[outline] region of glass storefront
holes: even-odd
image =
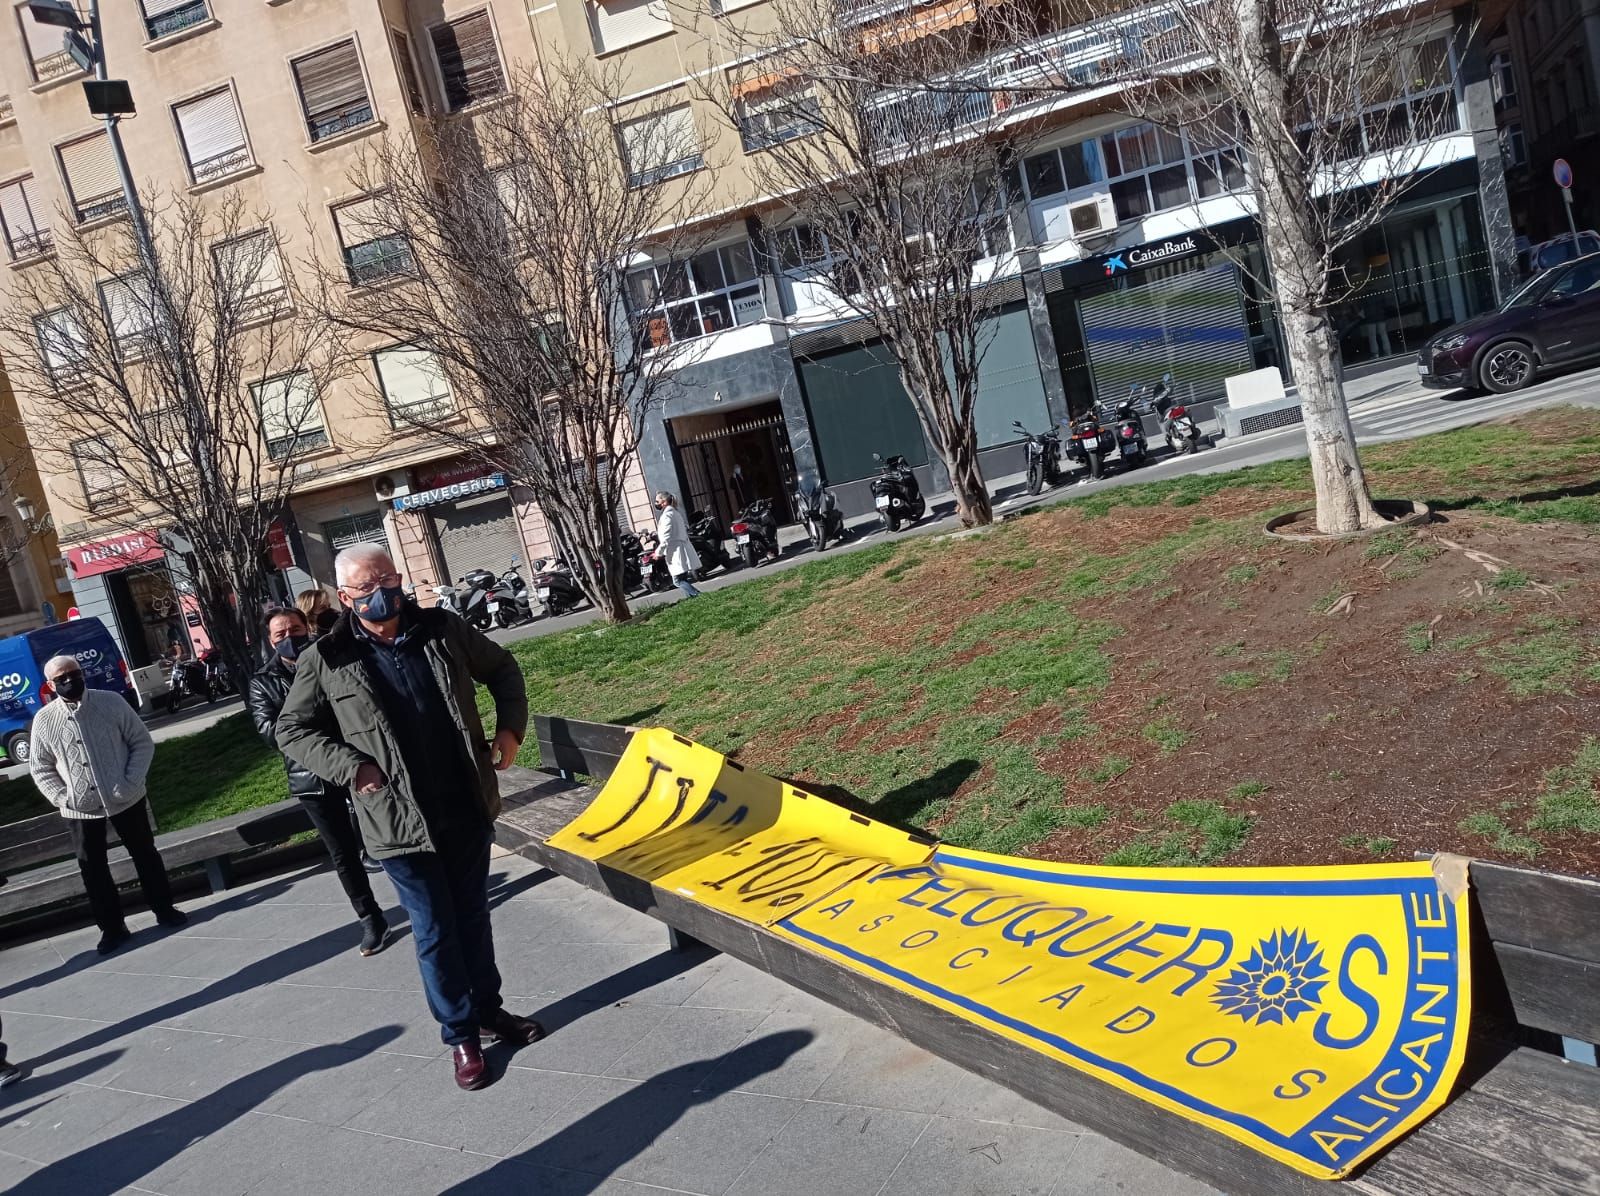
[[[1422,200],[1399,210],[1344,249],[1338,261],[1348,293],[1334,310],[1334,321],[1346,365],[1416,352],[1437,331],[1487,310],[1494,305],[1492,272],[1477,193]]]

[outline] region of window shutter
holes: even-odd
[[[175,111],[191,169],[196,169],[211,161],[223,158],[245,147],[245,136],[237,104],[231,90],[225,88],[176,107]]]
[[[34,318],[42,361],[53,378],[60,379],[75,373],[87,360],[87,340],[82,327],[69,309],[59,309]]]
[[[107,136],[102,132],[59,147],[61,165],[70,196],[82,219],[84,210],[98,201],[120,192],[121,187]]]
[[[378,198],[373,197],[342,205],[334,211],[342,247],[348,249],[380,239],[390,234],[379,208]]]
[[[615,0],[611,2],[594,4],[592,10],[595,35],[601,51],[607,51],[653,38],[674,31],[664,0]]]
[[[192,4],[194,0],[142,0],[142,7],[147,19],[153,19]]]
[[[378,351],[374,357],[387,404],[391,412],[409,412],[417,416],[431,407],[435,414],[450,407],[450,390],[441,365],[433,352],[414,346],[399,346]]]
[[[270,231],[262,230],[225,243],[218,247],[219,285],[226,291],[240,290],[246,298],[272,294],[284,289],[285,283],[278,247]]]
[[[135,340],[154,326],[153,292],[142,275],[130,275],[123,278],[109,280],[100,285],[101,297],[113,334],[119,343]]]
[[[426,105],[407,34],[392,29],[394,48],[410,108],[413,113],[420,115],[426,114]]]
[[[0,221],[3,221],[5,234],[13,254],[20,255],[36,251],[40,243],[42,229],[36,216],[40,210],[35,181],[32,175],[0,186]]]
[[[627,123],[620,128],[625,156],[630,170],[637,174],[696,157],[699,150],[690,108],[685,105]]]
[[[269,441],[306,437],[310,433],[324,430],[324,420],[310,373],[297,373],[253,386],[261,416],[264,436]]]
[[[431,35],[444,86],[446,106],[453,111],[504,92],[504,79],[496,47],[492,22],[486,9],[432,28]]]
[[[314,126],[321,120],[347,109],[356,108],[369,102],[355,43],[350,39],[294,61],[293,69],[307,119]]]

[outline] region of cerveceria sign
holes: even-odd
[[[1189,234],[1179,238],[1172,238],[1106,254],[1102,260],[1105,275],[1109,277],[1160,262],[1198,252],[1201,247],[1194,234]]]
[[[395,509],[401,511],[447,502],[482,493],[506,488],[507,480],[504,474],[497,473],[454,483],[418,493],[397,497],[392,501]]]

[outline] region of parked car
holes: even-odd
[[[1447,328],[1428,341],[1419,353],[1418,369],[1424,386],[1508,393],[1529,385],[1543,372],[1600,358],[1600,252],[1562,264],[1538,274],[1495,311]]]
[[[11,762],[25,763],[30,759],[29,730],[33,716],[51,696],[43,674],[43,665],[56,655],[70,655],[79,661],[89,687],[122,694],[136,710],[141,701],[132,684],[126,662],[105,625],[96,617],[88,616],[0,639],[0,742]]]
[[[1584,230],[1575,234],[1568,232],[1535,245],[1528,250],[1527,259],[1529,271],[1535,275],[1579,257],[1600,252],[1600,234],[1592,230]]]

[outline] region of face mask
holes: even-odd
[[[274,647],[274,652],[285,661],[293,663],[311,642],[311,636],[303,635],[293,635],[277,643]]]
[[[85,694],[86,686],[85,678],[81,671],[63,675],[57,678],[52,684],[57,694],[64,699],[70,701],[80,701]]]
[[[403,608],[405,597],[404,589],[399,586],[381,588],[367,596],[352,600],[352,608],[358,616],[370,622],[377,623],[387,622],[399,616]]]

